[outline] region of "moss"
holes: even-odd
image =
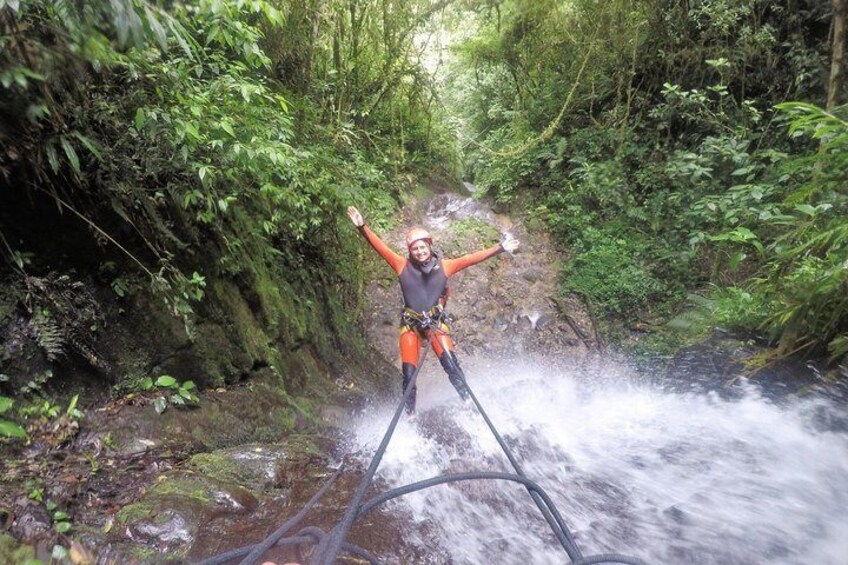
[[[0,565],[16,565],[25,564],[35,559],[35,550],[33,547],[22,545],[10,535],[6,534],[0,534]]]
[[[165,562],[175,560],[161,555],[154,549],[142,546],[132,546],[128,551],[131,557],[139,560],[144,563],[153,562],[154,560],[165,561]]]
[[[116,516],[118,521],[122,524],[128,524],[137,522],[147,517],[150,514],[152,507],[148,500],[147,502],[136,502],[123,507],[119,510]]]
[[[214,412],[209,415],[209,421],[198,426],[192,430],[191,436],[209,450],[238,444],[249,439],[249,432],[244,429],[244,420],[237,415],[222,411],[216,407]]]
[[[290,408],[279,407],[274,409],[272,412],[272,417],[274,421],[280,423],[280,424],[285,432],[289,432],[293,430],[295,425],[295,416],[293,412]]]
[[[201,474],[225,483],[233,483],[256,490],[250,487],[256,484],[257,478],[254,473],[233,456],[230,451],[216,451],[196,455],[189,461],[189,468]]]
[[[174,502],[179,499],[188,499],[202,507],[215,505],[213,488],[201,479],[193,477],[175,477],[166,479],[154,485],[141,501],[123,507],[117,514],[118,521],[123,524],[130,524],[151,518],[157,514],[159,509],[165,507],[170,508],[175,506]]]
[[[192,437],[210,450],[233,446],[263,439],[275,440],[293,428],[293,418],[280,418],[281,413],[291,412],[289,396],[278,386],[273,386],[269,383],[259,382],[251,382],[244,390],[240,390],[238,396],[233,397],[227,406],[211,405],[204,410],[203,418],[195,424],[191,432]]]
[[[198,372],[193,375],[193,379],[207,386],[215,387],[238,381],[242,372],[250,368],[251,364],[249,360],[239,358],[236,348],[237,344],[233,344],[223,328],[216,324],[206,323],[198,326],[194,346],[194,357],[198,365],[194,370]]]
[[[191,498],[205,504],[214,504],[214,495],[211,488],[206,484],[199,480],[187,478],[169,478],[158,483],[151,492],[151,496],[174,495]]]
[[[442,251],[447,256],[457,256],[493,245],[499,241],[500,233],[496,227],[486,221],[473,217],[468,217],[454,223],[451,227],[452,236],[450,241],[445,244]]]
[[[231,340],[235,338],[236,343],[252,360],[263,359],[267,357],[269,338],[236,285],[229,281],[215,280],[211,285],[210,293],[225,311],[224,316],[227,321],[230,330],[229,335]]]
[[[300,454],[318,457],[322,456],[325,452],[316,442],[315,436],[309,435],[292,435],[287,438],[286,442],[286,446],[289,452],[293,454]]]

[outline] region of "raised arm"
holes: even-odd
[[[459,271],[506,251],[513,252],[518,246],[518,240],[510,239],[487,249],[470,254],[454,259],[447,259],[443,261],[443,265],[446,276],[450,276]]]
[[[397,274],[400,274],[406,263],[406,259],[395,253],[366,225],[360,212],[354,206],[348,207],[348,214],[354,224],[373,248],[381,255]]]

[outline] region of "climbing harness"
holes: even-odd
[[[373,565],[382,565],[381,561],[364,549],[349,543],[345,539],[355,520],[386,501],[417,491],[445,483],[472,480],[498,480],[515,482],[524,486],[550,526],[554,535],[568,555],[572,565],[612,564],[633,565],[646,565],[642,559],[616,554],[583,555],[553,501],[538,484],[528,478],[471,389],[466,384],[467,392],[512,466],[516,473],[490,472],[486,471],[451,474],[435,477],[387,491],[363,502],[366,494],[415,385],[416,379],[428,350],[424,348],[424,353],[406,387],[385,434],[358,486],[342,519],[329,533],[314,527],[302,528],[295,536],[283,537],[302,520],[309,511],[327,491],[343,470],[337,470],[300,512],[290,519],[260,543],[240,548],[203,560],[195,565],[219,565],[246,555],[239,565],[255,565],[270,547],[308,544],[317,545],[310,565],[334,565],[340,552],[353,554]],[[440,326],[428,312],[415,320],[422,322],[430,320],[425,330]]]
[[[440,303],[426,312],[418,312],[408,307],[404,307],[401,311],[401,328],[409,328],[423,333],[428,330],[434,330],[438,332],[446,332],[442,325],[448,326],[453,320],[451,316],[445,312],[444,308]]]

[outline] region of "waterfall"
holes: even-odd
[[[516,361],[470,360],[465,363],[470,385],[528,475],[550,494],[585,555],[617,552],[661,564],[794,564],[845,565],[848,561],[848,412],[845,403],[817,394],[769,399],[754,385],[744,383],[733,399],[710,391],[682,393],[635,376],[624,367],[609,365],[588,371],[542,363],[519,365]],[[412,494],[388,503],[397,511],[407,513],[417,526],[408,535],[432,557],[432,563],[560,564],[570,562],[523,487],[507,482],[478,481],[445,485]],[[392,487],[447,473],[479,470],[512,471],[476,409],[462,404],[437,367],[427,367],[419,379],[419,416],[398,426],[377,476]],[[395,407],[387,405],[360,419],[356,439],[365,453],[373,452]]]

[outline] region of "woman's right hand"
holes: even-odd
[[[362,227],[365,223],[363,218],[361,214],[356,207],[350,206],[347,211],[350,218],[356,227]]]

